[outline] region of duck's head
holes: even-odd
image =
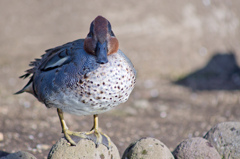
[[[113,32],[111,28],[111,25],[109,21],[103,17],[101,16],[97,16],[93,21],[90,26],[90,30],[87,36],[84,41],[84,50],[88,53],[96,56],[97,58],[97,62],[101,64],[107,63],[109,61],[108,60],[107,56],[116,52],[117,52],[119,45],[118,41]]]

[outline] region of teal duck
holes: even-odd
[[[17,92],[16,94],[27,92],[33,94],[39,101],[43,103],[49,108],[57,108],[58,113],[63,132],[65,137],[73,146],[77,143],[73,140],[73,136],[90,139],[94,141],[96,145],[103,144],[108,147],[109,147],[111,141],[109,137],[98,129],[98,114],[100,114],[110,110],[118,105],[127,101],[134,87],[136,79],[136,71],[133,65],[129,59],[119,48],[119,43],[112,30],[110,22],[102,16],[97,16],[90,25],[90,30],[85,39],[79,39],[51,49],[46,50],[45,54],[42,55],[40,59],[36,59],[28,65],[33,68],[28,69],[24,75],[19,78],[25,78],[30,77],[29,81],[24,88]],[[75,132],[68,129],[63,117],[63,112],[74,114],[79,116],[86,115],[94,115],[94,124],[92,129],[88,132]]]

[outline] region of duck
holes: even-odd
[[[98,16],[91,22],[89,32],[85,39],[80,39],[46,50],[44,54],[39,58],[36,59],[28,64],[31,68],[25,71],[26,73],[19,77],[23,79],[29,78],[28,83],[19,91],[14,94],[20,94],[26,92],[33,95],[48,108],[56,108],[59,118],[63,133],[65,138],[72,146],[76,145],[76,140],[72,139],[75,137],[82,139],[88,139],[93,140],[97,147],[102,144],[109,148],[111,144],[111,139],[105,134],[99,130],[98,121],[98,115],[110,110],[122,103],[127,101],[136,83],[136,71],[131,61],[119,48],[119,42],[112,30],[110,22],[102,16]],[[93,115],[93,126],[91,130],[86,132],[70,131],[64,119],[63,113],[67,113],[74,114],[78,116]]]

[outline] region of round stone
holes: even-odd
[[[240,158],[240,122],[222,122],[224,123],[220,123],[211,128],[204,137],[206,139],[215,147],[223,159],[224,158]]]
[[[66,139],[65,138],[61,138],[51,149],[48,156],[48,159],[58,159],[62,158],[71,159],[77,159],[81,158],[92,159],[109,159],[113,158],[116,159],[120,159],[120,156],[117,148],[113,142],[111,142],[111,146],[109,149],[105,146],[101,144],[96,149],[96,145],[93,141],[86,139],[82,139],[78,142],[76,146],[70,146]]]
[[[221,159],[221,158],[217,151],[211,144],[209,141],[203,138],[197,137],[194,138],[186,139],[179,144],[173,152],[174,157],[178,159]]]
[[[125,151],[123,156],[122,159],[174,159],[174,158],[169,149],[160,141],[154,138],[146,137],[148,138],[143,138],[129,145],[129,146]]]

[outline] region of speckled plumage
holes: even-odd
[[[108,63],[104,64],[96,63],[96,57],[85,52],[83,48],[83,40],[78,40],[73,42],[67,47],[58,48],[57,51],[52,58],[67,58],[67,62],[60,67],[45,71],[38,68],[35,72],[33,79],[34,88],[36,97],[48,107],[54,107],[59,108],[66,112],[78,115],[83,115],[100,114],[110,109],[127,100],[134,86],[136,72],[129,60],[119,49],[117,53],[112,54],[108,56]],[[41,60],[44,64],[45,57]]]

